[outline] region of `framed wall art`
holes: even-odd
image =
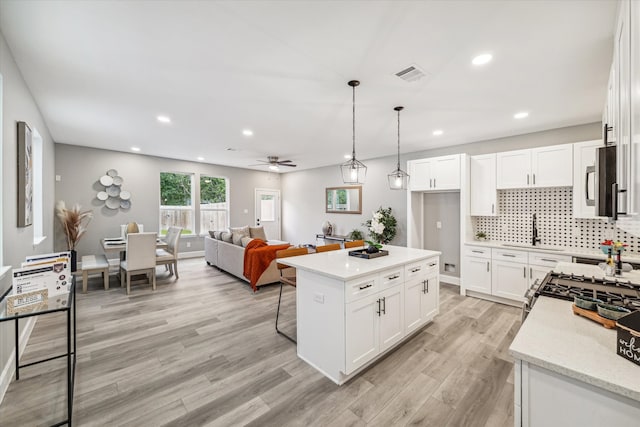
[[[18,199],[17,203],[18,209],[18,227],[26,227],[32,225],[33,219],[33,159],[32,132],[29,126],[24,122],[17,122],[18,130],[18,142],[17,146],[18,150],[17,168],[18,174]]]

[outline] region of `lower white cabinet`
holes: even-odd
[[[464,285],[465,289],[486,294],[491,294],[492,290],[491,265],[491,248],[473,247],[465,247],[464,256],[462,261],[464,280]]]
[[[379,352],[379,343],[380,339],[378,314],[377,313],[379,305],[379,296],[376,294],[359,300],[346,305],[346,374],[350,373],[375,357]]]
[[[439,289],[439,280],[437,272],[418,277],[405,282],[404,299],[404,311],[405,315],[404,319],[405,333],[408,334],[418,329],[433,318],[437,313],[438,309]]]
[[[398,342],[404,337],[404,286],[398,285],[380,293],[378,314],[380,337],[379,339],[380,351],[383,351],[391,347]]]
[[[527,263],[512,262],[501,260],[492,260],[492,294],[501,297],[513,300],[522,300],[528,287],[527,267]]]

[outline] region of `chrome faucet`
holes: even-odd
[[[534,212],[533,216],[532,227],[532,244],[534,247],[537,243],[541,243],[541,239],[542,238],[538,237],[537,220],[536,214]]]

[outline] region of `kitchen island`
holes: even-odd
[[[410,337],[438,313],[439,283],[439,252],[419,249],[385,245],[383,249],[388,251],[389,255],[371,259],[363,259],[347,255],[349,250],[333,251],[282,259],[278,262],[297,268],[296,310],[297,322],[297,355],[337,384],[342,384],[396,346]]]
[[[515,358],[515,410],[514,417],[516,426],[547,426],[552,425],[575,426],[598,426],[602,425],[637,426],[640,419],[640,367],[616,354],[617,336],[615,330],[610,330],[590,320],[573,314],[571,308],[573,302],[541,296],[536,302],[510,347],[510,354]],[[604,275],[598,267],[559,262],[554,271],[591,276]],[[637,276],[632,272],[626,280]]]

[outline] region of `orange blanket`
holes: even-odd
[[[270,264],[276,257],[276,252],[283,249],[287,249],[290,245],[289,244],[277,245],[267,245],[267,243],[259,239],[251,240],[245,249],[244,256],[243,274],[249,281],[255,293],[257,289],[256,285],[260,277]]]

